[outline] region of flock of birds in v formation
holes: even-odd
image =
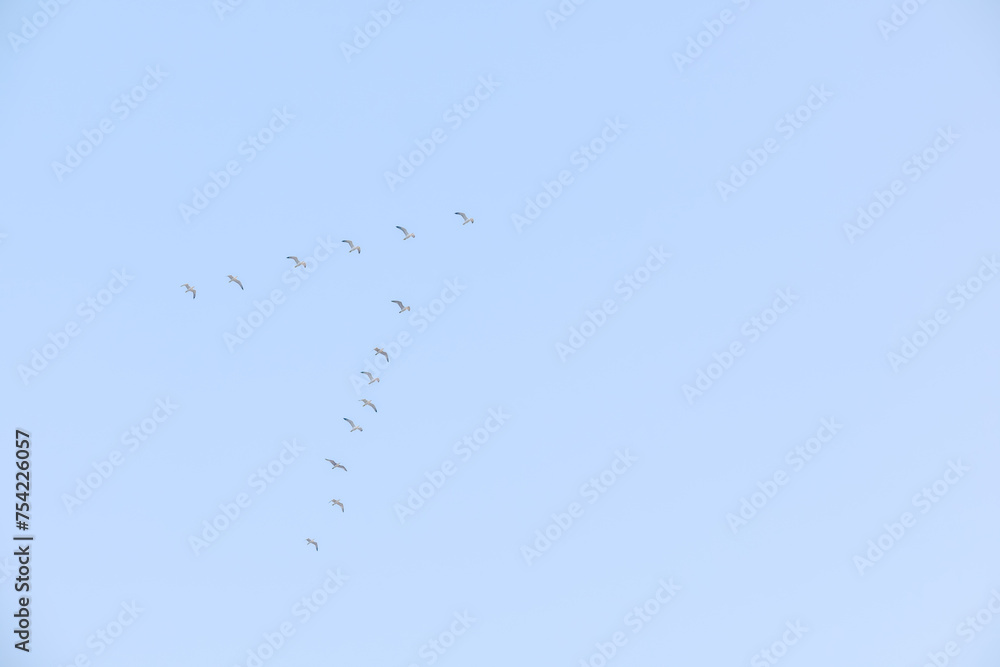
[[[356,251],[360,254],[362,248],[349,240],[341,241],[349,245],[348,253]],[[351,427],[351,432],[358,431],[363,433],[363,427],[355,424],[352,420],[345,417],[344,419]],[[404,233],[404,241],[416,237],[413,233],[408,232],[404,227],[398,225],[395,227]],[[368,371],[360,372],[369,378],[368,385],[380,382],[380,378],[375,377]],[[293,268],[301,267],[306,268],[306,262],[300,260],[295,256],[287,256],[296,263]],[[461,212],[455,212],[463,218],[463,224],[474,223],[474,219]],[[395,300],[391,302],[398,305],[401,313],[411,310],[409,306],[404,306],[401,301]],[[244,289],[241,281],[235,275],[228,275],[229,281],[237,284],[240,288]],[[339,468],[347,471],[346,467],[331,459],[325,459],[333,466],[333,470]],[[185,293],[192,292],[192,298],[196,298],[196,289],[186,283],[181,286],[186,288]],[[377,414],[377,407],[367,399],[360,399],[364,406],[371,407]],[[381,353],[389,362],[389,357],[383,349],[375,346],[374,351],[376,355]],[[343,503],[337,499],[331,499],[331,505],[340,506],[341,510],[345,512]],[[305,542],[314,546],[318,552],[318,542],[308,537]]]

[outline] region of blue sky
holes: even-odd
[[[0,560],[7,638],[4,665],[295,665],[313,662],[391,665],[644,664],[923,665],[934,656],[960,666],[995,664],[1000,654],[1000,541],[990,516],[1000,500],[997,401],[1000,234],[994,224],[999,10],[992,3],[769,3],[377,2],[338,4],[247,0],[233,7],[203,0],[153,8],[125,3],[58,3],[8,2],[2,7],[6,216],[0,223],[0,297],[6,318],[3,428],[31,433],[31,654],[13,649],[14,559]]]

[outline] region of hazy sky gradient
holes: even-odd
[[[958,667],[996,664],[1000,656],[1000,617],[966,640],[958,627],[1000,591],[998,400],[1000,279],[986,280],[971,301],[954,295],[1000,254],[995,212],[1000,10],[988,1],[928,2],[886,37],[892,2],[585,2],[552,27],[558,2],[397,2],[390,23],[349,59],[341,47],[391,4],[246,1],[221,17],[210,0],[151,7],[122,2],[69,3],[14,45],[40,4],[21,0],[2,7],[6,216],[0,222],[0,285],[5,322],[4,429],[31,432],[31,655],[12,649],[13,580],[3,565],[4,664],[69,665],[81,654],[94,666],[239,665],[285,622],[295,631],[263,665],[594,665],[595,644],[627,637],[608,665],[756,665],[792,623],[809,629],[779,662],[784,666],[921,665],[954,640]],[[726,518],[780,470],[788,482],[735,533]],[[890,549],[862,573],[854,560],[906,511],[916,520]],[[905,187],[882,216],[852,243],[844,228],[897,180]],[[211,545],[196,554],[189,541],[242,493],[251,501]],[[888,357],[940,310],[949,318],[911,360],[894,369]],[[575,502],[583,512],[530,564],[521,551]],[[112,131],[62,180],[52,166],[104,121]],[[403,523],[394,506],[449,464],[453,474]],[[736,341],[744,353],[690,402],[683,391]],[[117,450],[120,464],[81,505],[67,509],[66,497]],[[969,468],[925,514],[913,499],[958,461]],[[824,419],[844,426],[798,471],[787,454],[815,436]],[[240,171],[187,222],[181,210],[232,160]],[[663,580],[681,588],[638,632],[628,614],[657,594]],[[581,486],[611,466],[621,451],[636,459],[597,500]],[[435,151],[392,189],[384,175],[434,135]],[[297,604],[323,586],[330,570],[348,578],[306,621]],[[615,310],[572,355],[558,350],[610,299]],[[906,164],[951,128],[951,143],[916,181]],[[768,159],[724,200],[717,185],[749,156]],[[402,333],[410,335],[370,387],[359,372]],[[276,293],[280,300],[238,346],[225,338]],[[797,300],[752,341],[750,318],[767,318],[780,289]],[[143,611],[110,646],[95,640],[133,602]],[[476,620],[441,656],[428,647],[464,614]],[[529,225],[515,221],[564,172],[562,189]],[[491,409],[510,416],[476,451],[455,445],[490,424]],[[709,27],[721,32],[680,72],[675,57]],[[265,486],[256,475],[292,443],[303,449]],[[624,281],[644,278],[651,249],[671,255],[636,291]],[[811,100],[814,107],[792,134],[778,123]],[[453,109],[479,89],[478,107],[458,124]],[[272,124],[273,140],[254,153],[243,143]],[[592,161],[579,152],[603,135],[617,134]],[[18,371],[62,341],[36,376]],[[151,433],[135,447],[122,436],[144,422]],[[12,447],[3,492],[14,500]],[[121,96],[143,96],[125,116]]]

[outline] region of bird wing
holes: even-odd
[[[365,371],[361,373],[364,374],[370,379],[373,379],[373,375],[369,372]]]
[[[396,304],[401,308],[403,308],[403,305],[401,301],[394,300],[392,303]]]
[[[242,284],[239,279],[235,279],[234,282],[240,286],[242,288],[240,289],[244,289]]]
[[[401,226],[397,226],[397,229],[400,229],[403,233],[408,235],[408,231],[403,227]]]
[[[356,425],[350,419],[346,418],[343,419],[348,422],[353,428]]]
[[[300,260],[296,257],[294,256],[290,256],[286,258],[293,259],[297,264],[299,261]]]
[[[455,214],[459,215],[463,217],[463,220],[467,220],[469,219],[467,215],[462,212],[456,212]]]
[[[351,247],[353,248],[354,246],[353,242],[349,240],[343,240],[342,242],[348,243],[350,246]]]

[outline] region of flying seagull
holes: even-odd
[[[396,228],[401,230],[404,234],[404,241],[410,238],[415,238],[415,234],[411,233],[408,232],[404,227],[400,226],[396,226]]]
[[[185,292],[191,292],[192,294],[192,298],[196,298],[196,290],[189,285],[190,284],[184,283],[186,284],[180,285],[187,288]]]
[[[389,361],[389,357],[388,356],[384,350],[378,347],[375,347],[374,350],[376,354],[381,354],[386,357],[387,362]]]
[[[474,223],[474,219],[473,218],[469,218],[465,213],[459,212],[454,213],[461,216],[462,216],[464,221],[462,225],[469,223]]]
[[[350,245],[349,253],[355,251],[355,250],[360,254],[361,250],[361,246],[355,246],[352,241],[348,240],[341,241]]]
[[[392,303],[397,304],[400,308],[399,314],[400,313],[411,310],[409,306],[404,306],[401,301],[395,300],[393,300]]]
[[[298,268],[296,267],[301,266],[304,268],[308,267],[307,266],[306,262],[302,261],[300,261],[297,257],[293,256],[289,256],[288,259],[291,259],[296,262],[296,263],[293,268]]]
[[[318,543],[313,540],[309,538],[307,538],[306,542],[315,546],[317,551],[318,551]]]
[[[363,428],[360,426],[356,426],[353,421],[347,418],[343,419],[348,422],[351,426],[352,428],[350,432],[352,432],[356,430],[361,431],[363,432]]]
[[[345,472],[347,471],[346,467],[330,459],[325,459],[333,465],[333,469],[340,468],[345,470]]]
[[[242,284],[238,278],[230,274],[229,276],[228,274],[229,280],[230,278],[229,282],[234,282],[241,287],[241,290],[244,289]]]
[[[365,406],[367,406],[372,407],[375,412],[377,412],[377,408],[367,399],[360,399],[359,403],[360,402],[363,402]]]
[[[368,384],[371,384],[375,382],[380,382],[380,378],[375,378],[370,372],[364,371],[360,373],[367,375],[369,379],[370,380]]]
[[[344,511],[344,507],[341,501],[339,500],[333,499],[335,500],[331,500],[331,504],[335,505],[339,505],[342,509],[342,513]]]

